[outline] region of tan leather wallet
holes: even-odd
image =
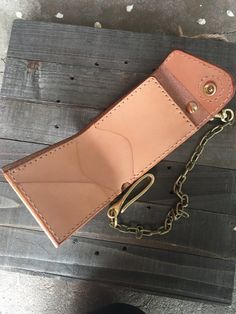
[[[72,234],[76,230],[85,224],[102,209],[108,204],[127,187],[160,161],[198,130],[203,125],[224,107],[234,95],[234,84],[230,75],[218,67],[208,63],[181,51],[174,50],[153,74],[128,94],[117,102],[82,131],[69,138],[11,164],[3,167],[4,176],[46,233],[56,247]]]

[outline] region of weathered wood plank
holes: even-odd
[[[90,66],[92,57],[96,61],[100,59],[105,61],[103,67],[112,64],[117,64],[118,70],[122,65],[124,70],[130,67],[135,71],[141,68],[143,70],[148,69],[147,64],[148,60],[158,61],[148,66],[157,65],[173,47],[192,50],[191,51],[200,55],[210,61],[213,57],[215,63],[227,68],[236,69],[236,64],[234,54],[235,44],[214,40],[205,39],[195,40],[157,33],[137,33],[119,30],[98,29],[89,27],[70,25],[65,25],[43,22],[14,20],[12,34],[10,41],[8,53],[9,57],[48,61],[46,62],[65,63],[75,65],[81,63]],[[124,63],[128,58],[133,59],[136,63]],[[232,64],[227,61],[232,59]]]
[[[96,67],[87,67],[83,65],[77,66],[70,66],[62,64],[52,63],[45,63],[41,61],[37,61],[37,67],[35,61],[7,58],[6,67],[1,95],[23,99],[48,101],[56,103],[69,103],[82,106],[95,108],[103,110],[111,103],[115,101],[145,78],[144,74],[140,73],[127,73],[117,70],[103,69]],[[18,92],[10,95],[10,90],[19,90]],[[70,99],[68,99],[68,92],[70,95]],[[64,88],[57,88],[62,85]]]
[[[183,191],[187,192],[190,198],[190,204],[191,208],[231,215],[235,215],[236,197],[236,188],[235,184],[236,174],[236,170],[227,169],[196,165],[189,175],[189,176],[183,188]],[[157,179],[152,187],[141,199],[147,202],[161,204],[165,204],[171,206],[175,205],[176,197],[172,192],[173,184],[178,177],[183,171],[185,164],[181,163],[166,161],[164,160],[151,170],[151,171]]]
[[[236,66],[234,58],[236,45],[213,40],[195,40],[157,34],[146,34],[121,31],[115,31],[77,26],[52,24],[17,20],[14,24],[10,42],[2,90],[4,96],[34,100],[57,101],[88,106],[103,109],[122,95],[152,72],[152,69],[158,66],[172,49],[182,49],[229,69],[236,78]]]
[[[106,208],[80,230],[76,234],[82,237],[89,238],[93,238],[110,241],[127,243],[155,248],[166,248],[173,250],[188,252],[197,255],[202,255],[221,258],[236,258],[236,232],[233,230],[236,225],[236,216],[221,214],[198,210],[190,207],[189,211],[191,215],[189,219],[176,222],[171,233],[162,237],[154,237],[138,240],[132,235],[122,234],[110,228],[108,224],[108,219],[106,215]],[[28,211],[20,201],[17,196],[6,183],[0,183],[0,225],[35,230],[40,230],[40,228]],[[135,224],[140,222],[145,225],[151,227],[155,225],[161,225],[167,212],[170,208],[169,206],[142,202],[137,202],[123,215],[122,220],[125,222],[131,222]]]
[[[29,155],[32,153],[44,148],[48,146],[48,145],[26,142],[16,141],[12,140],[0,139],[0,168],[5,165],[10,163],[14,161]],[[3,179],[0,175],[0,181],[4,180]]]
[[[102,111],[89,108],[73,107],[66,105],[57,105],[53,104],[47,105],[39,102],[33,103],[21,101],[0,99],[0,138],[24,141],[43,144],[52,144],[68,137],[80,131]],[[198,164],[224,168],[236,168],[236,124],[232,127],[225,129],[223,133],[216,136],[208,145]],[[215,124],[212,122],[205,126],[187,141],[166,158],[165,160],[182,162],[186,162],[203,134]],[[14,151],[14,143],[13,147],[12,154]]]
[[[209,211],[217,213],[222,213],[231,215],[235,215],[236,197],[235,186],[236,170],[226,169],[198,165],[191,173],[186,184],[185,190],[190,196],[190,203],[192,208]],[[159,204],[165,204],[171,206],[175,205],[176,197],[172,192],[172,188],[175,181],[185,166],[183,163],[167,161],[162,161],[150,171],[155,175],[156,180],[153,186],[142,198],[142,201]],[[46,145],[24,142],[5,140],[0,140],[0,167],[30,154],[41,149],[46,147]],[[4,178],[0,176],[0,181],[5,182]]]
[[[169,252],[164,250],[137,247],[132,245],[125,245],[121,243],[116,243],[76,238],[70,240],[57,250],[54,249],[41,232],[34,233],[29,230],[17,230],[10,228],[6,228],[0,227],[1,236],[0,241],[0,261],[1,267],[12,268],[19,270],[30,270],[49,274],[114,283],[139,289],[145,290],[152,293],[166,293],[178,296],[182,296],[219,302],[230,303],[232,296],[234,277],[234,263],[217,259],[202,257],[180,253]]]
[[[82,129],[98,115],[100,111],[95,109],[75,107],[71,107],[67,105],[43,104],[39,102],[35,103],[13,100],[8,100],[0,99],[0,138],[4,138],[43,144],[52,144],[73,135]]]

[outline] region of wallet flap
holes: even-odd
[[[218,67],[184,52],[182,51],[176,50],[171,53],[153,74],[159,81],[168,93],[178,104],[193,123],[199,128],[223,108],[228,103],[235,93],[235,85],[232,76],[224,70]],[[187,110],[190,102],[196,103],[198,107],[197,111],[193,114]],[[211,92],[207,91],[207,88],[211,87],[215,89]]]

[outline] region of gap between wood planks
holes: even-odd
[[[214,253],[204,250],[194,248],[194,249],[187,246],[177,244],[173,244],[169,242],[165,242],[159,241],[158,246],[154,247],[152,245],[148,245],[148,241],[146,241],[140,245],[136,242],[136,239],[131,237],[126,237],[127,241],[125,242],[115,237],[112,238],[110,235],[103,236],[103,238],[93,238],[92,235],[90,237],[85,234],[90,234],[89,232],[77,231],[80,234],[76,235],[73,235],[65,241],[69,241],[73,239],[77,239],[76,243],[78,243],[82,240],[86,240],[97,243],[101,242],[108,243],[114,243],[127,246],[132,246],[144,248],[149,248],[155,250],[155,249],[160,250],[182,254],[195,256],[205,258],[209,258],[230,261],[235,261],[231,258],[227,258],[217,255],[219,254]],[[36,228],[29,228],[23,227],[16,225],[13,226],[9,225],[4,225],[0,224],[0,228],[12,230],[19,230],[27,232],[39,233],[45,236],[46,241],[50,241],[49,240],[44,233],[44,231]]]

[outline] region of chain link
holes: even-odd
[[[169,211],[166,217],[163,225],[154,229],[146,229],[142,226],[139,225],[135,226],[131,226],[119,223],[118,218],[119,214],[124,212],[127,207],[132,204],[133,201],[130,201],[128,206],[122,209],[121,207],[128,196],[129,192],[125,194],[127,195],[115,204],[116,206],[112,205],[108,211],[108,216],[110,219],[110,226],[115,229],[123,233],[127,233],[134,234],[136,238],[140,239],[144,236],[163,235],[169,233],[172,229],[173,223],[181,218],[189,218],[189,215],[186,210],[189,204],[189,196],[183,192],[183,185],[187,179],[189,172],[192,171],[203,152],[205,147],[210,140],[216,135],[224,130],[228,126],[233,124],[234,120],[234,112],[230,109],[223,109],[220,113],[216,115],[214,119],[218,118],[222,121],[217,125],[205,133],[200,142],[196,147],[188,162],[187,163],[183,172],[177,179],[173,187],[173,191],[179,199],[174,208]],[[137,181],[141,182],[143,178],[151,177],[152,182],[148,186],[149,189],[153,182],[151,174],[146,174]],[[143,192],[139,193],[134,199],[136,199],[146,192],[147,188],[145,188]],[[133,190],[137,183],[130,187]]]

